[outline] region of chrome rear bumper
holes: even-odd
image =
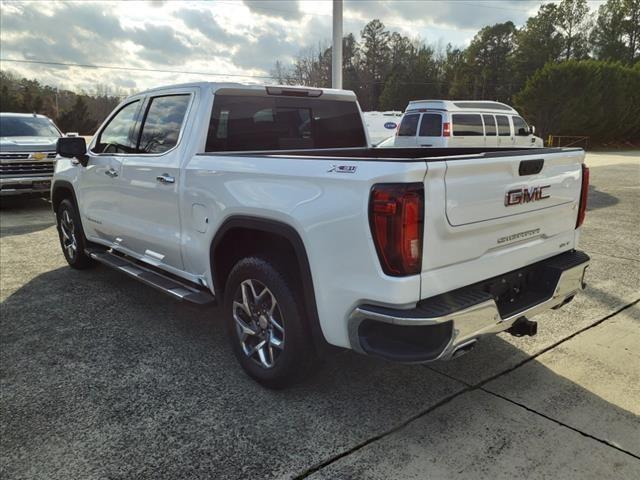
[[[547,310],[559,307],[571,300],[575,294],[584,288],[584,274],[590,259],[584,252],[568,252],[499,277],[419,302],[415,308],[407,310],[370,305],[362,305],[354,309],[349,320],[349,335],[352,348],[358,352],[408,363],[421,363],[438,360],[447,360],[453,358],[457,352],[465,350],[483,336],[508,330],[520,317],[530,317]],[[546,282],[544,289],[538,292],[525,292],[525,302],[518,308],[512,308],[502,300],[496,301],[488,291],[493,283],[504,282],[504,278],[518,278],[525,274],[540,277],[540,282]],[[425,348],[420,349],[420,341]]]

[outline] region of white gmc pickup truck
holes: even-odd
[[[415,148],[371,149],[355,94],[339,90],[198,83],[154,89],[128,98],[105,120],[87,149],[83,138],[60,138],[57,148],[58,159],[51,193],[62,249],[71,268],[86,268],[99,261],[181,300],[204,305],[222,303],[226,326],[238,360],[249,375],[267,387],[280,388],[304,376],[327,344],[395,361],[415,363],[450,359],[467,351],[484,335],[507,331],[515,335],[534,335],[537,325],[527,317],[568,303],[581,288],[590,257],[576,249],[586,206],[588,174],[582,149]]]

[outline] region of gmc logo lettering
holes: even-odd
[[[544,186],[540,186],[516,189],[508,191],[505,196],[505,206],[510,206],[533,202],[545,199],[551,196],[545,192],[545,189],[551,188],[549,184]]]

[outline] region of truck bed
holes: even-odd
[[[562,148],[558,147],[540,148],[519,148],[476,147],[472,148],[360,148],[281,150],[277,152],[270,151],[234,152],[206,152],[198,155],[225,155],[237,157],[241,156],[288,157],[305,157],[322,159],[339,158],[343,159],[348,158],[355,160],[382,161],[396,160],[409,161],[441,161],[444,156],[449,160],[455,159],[449,157],[460,157],[466,159],[475,157],[482,158],[494,158],[513,155],[542,155],[546,154],[582,150],[578,148]]]

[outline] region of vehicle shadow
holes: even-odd
[[[0,202],[0,238],[16,235],[22,235],[39,231],[49,227],[55,224],[55,220],[51,209],[51,205],[47,199],[41,198],[30,198],[26,199],[16,198],[3,198]]]
[[[610,207],[615,205],[619,203],[619,199],[616,197],[606,192],[599,191],[596,185],[591,184],[589,186],[587,206],[587,211]]]
[[[71,478],[105,477],[134,478],[279,478],[292,476],[394,428],[467,387],[454,379],[456,366],[446,376],[426,367],[400,365],[372,359],[344,350],[326,357],[321,370],[301,384],[284,391],[268,391],[247,378],[237,365],[224,334],[220,308],[204,309],[182,304],[103,266],[83,272],[64,267],[39,275],[8,296],[0,306],[2,403],[1,472],[8,477]],[[638,417],[572,382],[534,360],[527,388],[544,397],[543,408],[561,404],[584,413],[597,433],[623,447],[638,450],[637,433],[640,429]],[[493,368],[497,362],[523,361],[529,356],[500,337],[491,337],[469,356],[478,369]],[[420,420],[444,443],[451,439],[443,425],[461,429],[455,437],[468,438],[470,449],[479,440],[467,436],[446,410],[436,409]],[[569,463],[568,468],[589,468]],[[477,463],[484,458],[478,451]]]
[[[5,210],[24,210],[50,208],[50,204],[48,199],[44,197],[23,198],[19,197],[8,196],[6,197],[0,197],[0,209]]]

